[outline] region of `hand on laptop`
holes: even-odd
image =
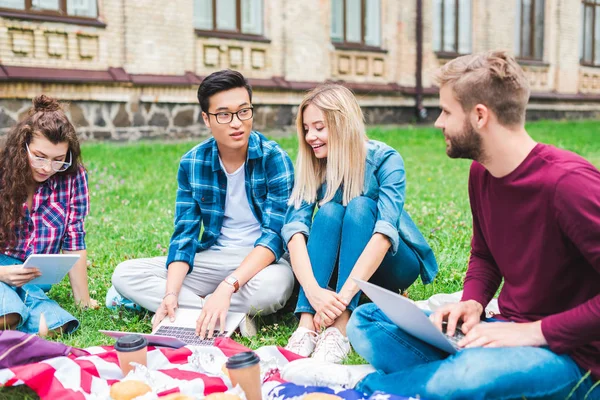
[[[453,336],[455,332],[459,320],[462,321],[462,331],[465,335],[475,326],[479,323],[483,310],[483,306],[479,303],[473,300],[470,300],[457,303],[448,304],[440,308],[434,313],[430,315],[430,319],[437,328],[443,332],[442,325],[442,321],[447,321],[447,327],[445,333],[449,336]]]
[[[541,329],[541,321],[529,323],[521,323],[499,322],[483,324],[479,324],[470,330],[469,333],[457,344],[461,347],[469,348],[474,347],[504,347],[533,346],[535,347],[547,345],[547,343]]]
[[[227,314],[230,307],[231,297],[234,292],[234,288],[232,285],[222,282],[217,288],[213,294],[207,297],[201,313],[196,324],[196,334],[201,337],[206,338],[212,338],[214,330],[218,322],[222,333],[225,328]]]
[[[175,314],[178,307],[178,300],[177,296],[173,293],[168,293],[163,299],[161,304],[156,311],[153,319],[153,323],[152,330],[154,331],[158,326],[167,315],[172,323],[175,319]]]
[[[5,266],[0,269],[0,281],[1,281],[11,286],[18,287],[22,286],[34,279],[42,275],[38,268],[24,268],[20,266]]]

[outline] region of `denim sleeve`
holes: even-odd
[[[176,195],[176,203],[174,225],[174,232],[171,238],[166,265],[167,269],[172,262],[179,261],[186,262],[189,266],[188,274],[193,270],[194,259],[198,243],[199,234],[200,230],[201,210],[198,204],[193,198],[188,176],[189,161],[182,160],[178,172],[178,187]]]
[[[295,208],[294,205],[289,206],[286,214],[285,221],[282,231],[282,235],[284,242],[287,248],[287,244],[296,233],[302,233],[308,238],[310,232],[310,228],[312,224],[312,219],[316,205],[316,203],[307,203],[303,201],[299,208]]]
[[[65,251],[78,251],[86,249],[84,221],[89,212],[89,195],[86,171],[81,167],[77,175],[72,180],[72,191],[70,195],[70,199],[67,224],[61,247]]]
[[[294,172],[293,165],[288,155],[282,149],[278,149],[265,159],[265,166],[267,186],[267,197],[263,207],[261,226],[261,235],[255,243],[255,246],[262,246],[267,248],[272,251],[275,257],[275,262],[279,261],[284,252],[284,244],[281,236],[281,232],[284,222],[288,199],[290,197],[294,181]]]
[[[400,220],[404,205],[405,197],[405,173],[403,160],[399,153],[391,148],[384,153],[382,162],[376,173],[377,180],[379,183],[379,198],[377,204],[378,215],[373,233],[380,233],[388,237],[392,243],[391,252],[394,255],[398,249],[399,239]]]

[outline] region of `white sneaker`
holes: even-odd
[[[281,378],[286,381],[292,382],[297,385],[339,387],[350,389],[354,387],[367,375],[376,371],[370,364],[360,365],[340,365],[317,360],[313,358],[306,358],[293,361],[285,365],[281,370]]]
[[[317,339],[317,333],[304,327],[298,327],[289,339],[285,349],[290,351],[303,357],[309,357],[313,352],[315,348]]]
[[[329,327],[319,335],[314,352],[313,352],[312,357],[317,360],[341,364],[347,357],[351,349],[348,338],[342,335],[338,329],[334,327]]]

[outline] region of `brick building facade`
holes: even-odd
[[[255,121],[256,128],[292,131],[295,109],[305,91],[324,81],[341,81],[356,92],[369,123],[378,124],[413,122],[419,117],[431,121],[437,114],[437,91],[431,79],[432,72],[455,55],[492,49],[506,49],[517,55],[530,78],[533,90],[528,118],[593,117],[600,116],[600,0],[169,0],[0,0],[0,132],[5,132],[29,106],[31,97],[43,92],[69,102],[71,116],[83,138],[119,140],[197,136],[205,133],[196,99],[196,89],[203,76],[222,68],[238,69],[249,78],[254,89]]]

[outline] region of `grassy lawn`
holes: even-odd
[[[126,259],[164,255],[172,232],[177,170],[180,156],[197,143],[172,143],[147,142],[122,145],[102,143],[83,145],[84,161],[88,169],[91,198],[91,213],[86,221],[89,262],[90,289],[93,297],[103,304],[113,270],[118,263]],[[404,158],[407,176],[407,201],[405,207],[433,248],[440,266],[440,272],[432,285],[424,286],[419,282],[409,289],[409,296],[416,300],[424,299],[435,293],[460,291],[467,264],[471,232],[470,228],[471,220],[467,191],[467,179],[470,162],[466,160],[450,160],[445,153],[445,144],[440,132],[432,128],[408,128],[399,129],[373,128],[369,131],[370,138],[383,141],[397,149]],[[81,329],[72,335],[61,338],[64,342],[77,347],[112,344],[112,340],[99,333],[97,329],[105,329],[150,332],[150,314],[123,310],[113,311],[107,309],[79,311],[74,307],[70,287],[66,280],[52,289],[50,295],[81,320]],[[600,122],[557,122],[532,122],[527,129],[536,140],[576,152],[600,167]],[[270,344],[284,345],[296,325],[292,312],[295,301],[295,295],[283,311],[276,315],[258,319],[260,335],[250,340],[233,337],[252,348]],[[0,390],[0,398],[36,398],[27,389]],[[277,139],[293,159],[296,155],[296,138]],[[354,354],[349,362],[359,362],[360,358]]]

